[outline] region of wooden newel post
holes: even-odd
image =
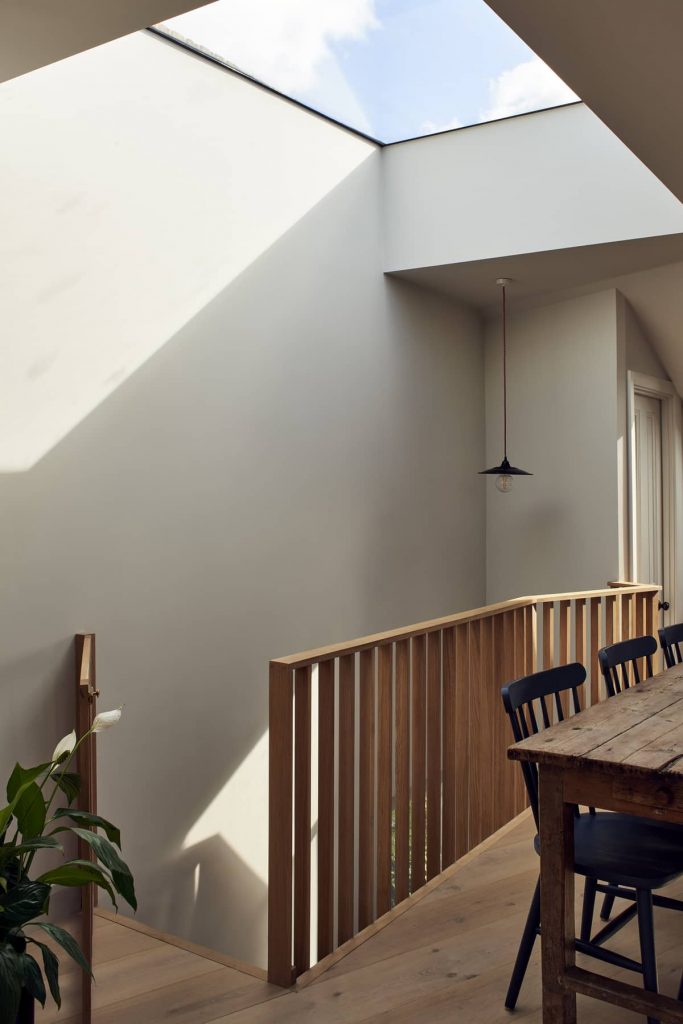
[[[296,977],[292,962],[293,920],[292,916],[293,854],[293,707],[294,703],[293,672],[285,665],[270,663],[269,735],[269,877],[268,900],[268,979],[271,983],[285,987],[292,985]]]
[[[95,634],[76,634],[75,642],[76,733],[79,738],[91,728],[96,714],[96,699],[99,694],[96,685]],[[77,803],[80,809],[94,814],[97,809],[97,783],[96,738],[92,735],[77,751],[77,770],[80,780],[80,790]],[[82,889],[82,928],[81,945],[87,961],[92,964],[93,944],[94,908],[96,904],[96,888],[94,884],[90,884]],[[92,980],[86,972],[82,972],[82,1024],[91,1024],[92,1004]],[[83,840],[78,841],[78,857],[85,860],[94,860],[94,854],[90,846]]]

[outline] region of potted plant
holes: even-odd
[[[57,1005],[61,1006],[59,983],[59,961],[52,948],[39,938],[51,937],[84,971],[92,972],[77,942],[70,933],[46,919],[54,886],[80,887],[93,883],[108,893],[115,905],[118,894],[135,910],[137,906],[132,874],[120,854],[121,841],[119,829],[100,816],[72,807],[79,793],[79,777],[70,768],[77,749],[91,733],[98,733],[115,724],[121,716],[120,709],[97,715],[91,729],[78,739],[73,732],[59,742],[50,761],[31,768],[15,765],[7,784],[7,805],[0,809],[0,1024],[33,1024],[35,1000],[45,1006],[48,988]],[[61,841],[65,834],[72,834],[89,845],[94,860],[66,859],[34,877],[32,869],[36,854],[43,850],[63,852]]]

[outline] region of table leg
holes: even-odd
[[[561,979],[567,968],[575,964],[574,872],[573,867],[573,807],[564,803],[562,771],[548,765],[539,767],[539,797],[541,853],[541,924],[543,1003],[543,1024],[577,1024],[576,994],[562,988]]]

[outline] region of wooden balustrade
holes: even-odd
[[[596,657],[600,646],[654,629],[658,587],[631,584],[603,590],[522,598],[275,660],[270,663],[269,981],[286,986],[360,933],[375,931],[383,917],[420,892],[446,868],[523,810],[527,803],[521,775],[506,757],[511,737],[499,695],[503,683],[538,669],[578,659],[588,667],[587,704],[605,698]]]

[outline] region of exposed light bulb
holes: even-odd
[[[513,484],[513,477],[508,474],[502,474],[497,476],[495,482],[497,488],[500,492],[505,493],[509,492],[512,488]]]

